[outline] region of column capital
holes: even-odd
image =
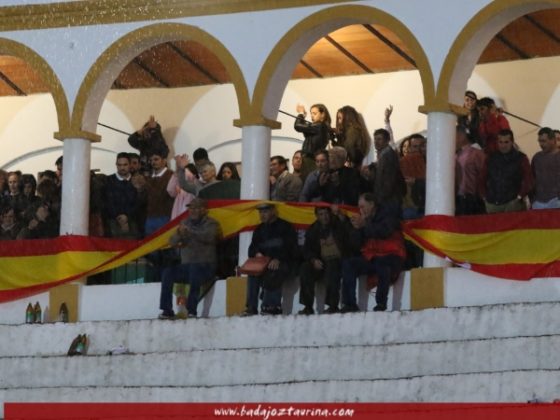
[[[454,114],[458,116],[463,116],[468,115],[469,111],[462,106],[446,102],[440,103],[433,103],[419,106],[418,111],[421,113],[428,114],[434,112],[438,112]]]
[[[272,129],[281,129],[281,123],[275,120],[269,119],[258,114],[256,115],[250,115],[234,120],[233,125],[239,128],[246,126],[264,126],[268,127]]]
[[[71,129],[65,129],[54,133],[54,138],[63,141],[69,139],[83,139],[88,140],[91,142],[101,142],[101,136],[95,133],[81,130]]]

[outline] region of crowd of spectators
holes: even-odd
[[[456,133],[456,215],[467,215],[520,211],[531,209],[551,209],[560,207],[560,173],[559,132],[548,127],[543,127],[538,130],[536,138],[541,149],[531,160],[519,147],[515,141],[515,137],[503,110],[497,107],[494,100],[487,97],[478,99],[474,91],[466,91],[464,105],[465,115],[459,118]]]
[[[423,252],[413,244],[404,241],[400,229],[400,221],[420,218],[424,215],[427,139],[417,132],[395,144],[391,125],[392,107],[385,110],[385,127],[376,129],[371,140],[359,113],[349,105],[337,110],[335,127],[331,127],[330,111],[321,103],[310,107],[311,121],[307,121],[305,106],[298,105],[294,129],[305,137],[301,148],[290,159],[279,155],[270,157],[270,199],[274,201],[295,201],[324,203],[317,208],[317,221],[305,232],[298,233],[278,216],[273,205],[260,207],[261,223],[254,235],[249,254],[270,254],[269,274],[260,279],[250,278],[246,315],[258,313],[258,296],[264,296],[262,313],[279,314],[279,286],[291,275],[300,277],[302,314],[313,314],[314,284],[322,279],[326,283],[328,312],[357,310],[355,299],[355,278],[366,273],[377,288],[377,310],[385,310],[389,286],[401,270],[421,266]],[[180,229],[174,244],[198,243],[187,238],[207,218],[206,199],[236,199],[240,197],[240,177],[236,163],[224,162],[218,170],[205,149],[194,150],[191,159],[185,154],[175,156],[175,173],[168,167],[169,148],[155,119],[152,115],[144,126],[129,137],[128,143],[140,153],[117,153],[116,172],[110,175],[92,173],[90,189],[90,235],[127,239],[139,239],[154,232],[195,203],[200,212]],[[530,161],[517,145],[507,119],[491,98],[478,99],[473,91],[465,93],[464,115],[458,118],[456,133],[456,215],[465,215],[560,207],[560,154],[558,150],[558,131],[546,127],[539,130],[537,139],[542,150]],[[42,171],[36,181],[34,175],[0,171],[0,240],[48,238],[58,235],[60,221],[62,158],[56,162],[57,171]],[[148,258],[159,282],[165,276],[164,313],[169,318],[169,267],[191,263],[192,257],[184,258],[173,248],[149,254]],[[225,277],[234,273],[237,263],[238,239],[214,240],[210,246],[216,246],[214,275]],[[348,219],[338,209],[339,205],[359,206],[360,214]],[[376,162],[363,165],[372,143],[375,150]],[[188,312],[197,313],[192,300]]]

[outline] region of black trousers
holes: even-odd
[[[325,301],[328,306],[333,308],[338,307],[340,299],[341,269],[342,265],[340,259],[332,259],[334,260],[323,261],[324,266],[322,270],[316,270],[310,261],[303,262],[300,268],[300,303],[305,306],[309,307],[313,307],[315,298],[315,284],[319,281],[325,281],[326,297]]]

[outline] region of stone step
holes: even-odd
[[[65,355],[75,335],[86,333],[90,338],[89,355],[104,355],[112,348],[122,344],[134,353],[154,353],[197,350],[335,346],[346,345],[371,345],[466,340],[534,335],[538,336],[560,334],[560,303],[548,302],[431,309],[419,311],[398,311],[381,313],[365,312],[346,314],[301,316],[207,318],[171,321],[151,320],[85,322],[69,324],[0,325],[0,357],[13,356],[40,356]]]
[[[508,371],[554,370],[560,366],[560,361],[557,350],[560,346],[560,335],[533,337],[497,338],[478,340],[446,341],[418,343],[345,346],[258,348],[230,350],[196,350],[184,352],[162,352],[142,354],[103,356],[0,357],[0,388],[69,387],[128,387],[163,387],[167,386],[186,387],[260,385],[308,381],[332,381],[396,379],[438,375],[503,372]]]
[[[517,370],[504,372],[439,375],[432,375],[400,379],[382,380],[336,380],[292,381],[287,383],[226,386],[160,387],[136,387],[132,386],[114,387],[44,387],[34,388],[0,389],[0,401],[21,402],[158,402],[286,402],[435,402],[524,402],[536,398],[546,401],[551,401],[560,395],[560,370]]]

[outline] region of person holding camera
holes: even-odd
[[[169,152],[169,148],[163,136],[160,125],[158,124],[153,115],[151,115],[148,120],[141,129],[129,136],[128,141],[129,145],[139,151],[140,155],[140,173],[146,176],[150,176],[151,170],[149,159],[156,151],[158,154],[167,158]]]

